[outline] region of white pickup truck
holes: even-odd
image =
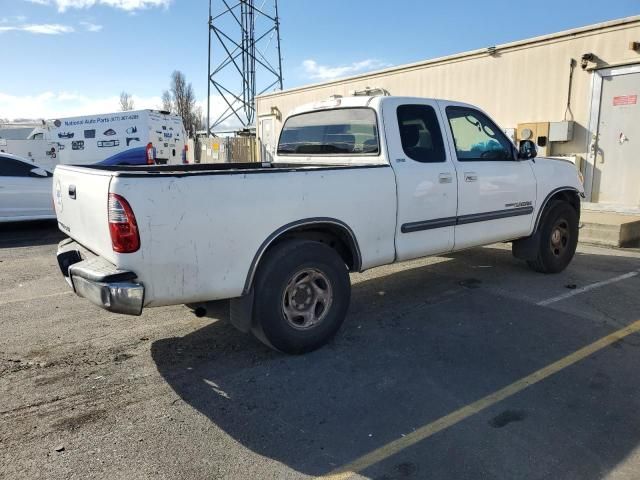
[[[535,144],[523,140],[518,150],[487,115],[472,105],[435,99],[378,96],[336,98],[299,108],[285,121],[273,163],[266,164],[211,164],[126,167],[57,166],[54,177],[54,202],[60,229],[70,237],[59,245],[58,260],[63,274],[77,294],[110,311],[137,315],[146,307],[181,304],[206,306],[207,302],[231,298],[231,322],[242,331],[251,331],[270,347],[289,353],[302,353],[322,346],[337,332],[347,314],[350,298],[349,272],[359,272],[382,265],[499,242],[513,241],[513,253],[540,273],[561,272],[572,260],[577,244],[582,182],[573,164],[559,160],[536,158]]]

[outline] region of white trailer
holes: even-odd
[[[62,118],[47,122],[46,126],[34,129],[29,138],[33,140],[42,139],[57,143],[57,159],[60,164],[94,164],[114,155],[133,148],[146,147],[152,160],[151,163],[164,164],[177,164],[186,163],[186,134],[181,117],[166,112],[153,110],[140,110],[76,117]]]
[[[18,156],[38,166],[51,170],[59,163],[58,152],[58,143],[43,139],[10,139],[0,138],[0,153],[7,153]]]

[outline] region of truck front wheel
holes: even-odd
[[[566,201],[554,201],[544,212],[539,229],[539,241],[535,259],[527,261],[530,268],[541,273],[557,273],[563,271],[569,264],[573,258],[577,247],[579,228],[579,219],[575,208]]]
[[[259,268],[254,287],[255,295],[252,317],[252,329],[257,338],[270,347],[288,354],[300,354],[314,350],[322,346],[332,338],[341,326],[346,316],[350,300],[350,283],[348,271],[344,261],[335,250],[320,242],[304,240],[288,240],[275,246],[268,254]]]

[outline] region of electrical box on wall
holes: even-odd
[[[526,123],[518,124],[517,131],[517,141],[528,140],[533,141],[538,147],[538,152],[541,157],[547,154],[549,131],[549,122],[532,122],[530,123]]]
[[[574,121],[562,121],[558,122],[549,122],[549,142],[565,142],[573,140],[573,135]]]

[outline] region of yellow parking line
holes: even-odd
[[[432,422],[357,459],[344,466],[339,468],[328,474],[319,478],[327,480],[344,480],[369,467],[421,441],[434,435],[499,402],[520,392],[528,387],[545,379],[603,349],[621,339],[640,331],[640,319],[624,328],[610,334],[585,347],[495,392]]]

